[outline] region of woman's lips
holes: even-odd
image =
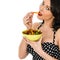
[[[42,16],[42,13],[40,12],[37,13],[39,14],[37,15]]]

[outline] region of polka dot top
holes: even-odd
[[[54,33],[54,37],[53,35],[54,39],[53,37],[53,43],[49,42],[46,42],[42,43],[42,48],[44,51],[45,52],[51,56],[57,59],[58,60],[60,60],[60,51],[58,46],[54,44],[55,40],[55,30]],[[33,58],[33,60],[46,60],[44,58],[39,55],[39,54],[35,52],[33,48],[28,44],[27,47],[27,52],[31,54],[32,54]],[[42,26],[40,24],[40,26],[38,28]]]

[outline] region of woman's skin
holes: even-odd
[[[27,39],[23,37],[22,41],[19,47],[19,58],[21,59],[25,58],[28,54],[26,50],[27,48],[27,44],[30,44],[36,52],[46,60],[58,60],[54,58],[49,55],[42,50],[41,43],[48,42],[54,43],[53,42],[53,37],[54,31],[53,33],[53,28],[51,28],[52,26],[52,22],[54,18],[53,14],[51,13],[50,8],[50,6],[51,8],[50,3],[51,5],[50,0],[44,0],[42,4],[39,8],[40,13],[41,11],[42,16],[37,15],[39,16],[37,16],[39,20],[40,19],[44,20],[44,24],[42,26],[39,30],[41,30],[43,35],[41,39],[40,38],[38,42],[32,42]],[[41,23],[36,23],[32,24],[32,20],[34,13],[33,12],[29,12],[23,19],[23,21],[25,25],[27,28],[28,29],[32,28],[33,29],[37,29],[37,28],[40,24]],[[55,35],[55,45],[58,45],[60,49],[60,38],[59,33],[60,35],[60,29],[58,29]]]

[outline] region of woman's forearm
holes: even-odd
[[[22,59],[26,57],[27,55],[28,54],[26,48],[27,50],[27,44],[24,39],[25,38],[23,38],[21,43],[19,47],[19,52],[18,52],[20,60],[21,59]]]
[[[52,57],[42,50],[41,50],[37,52],[39,53],[38,54],[44,58],[46,60],[58,60],[56,59],[53,57]]]

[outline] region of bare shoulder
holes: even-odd
[[[56,33],[56,37],[59,39],[57,40],[59,48],[60,48],[60,28],[59,28]]]
[[[41,24],[40,22],[36,22],[32,25],[32,29],[36,30]]]
[[[56,33],[56,34],[58,37],[59,39],[60,37],[60,28],[59,28]]]

